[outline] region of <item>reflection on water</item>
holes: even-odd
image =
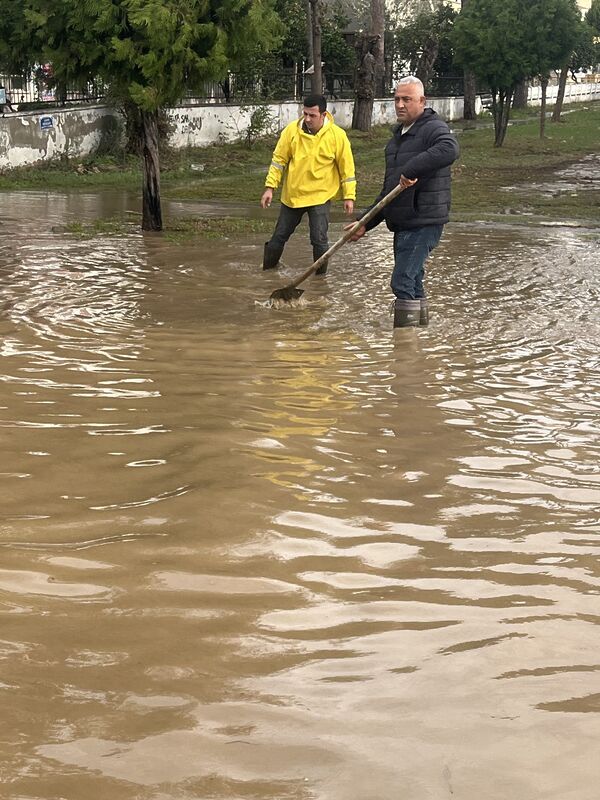
[[[599,728],[600,666],[594,645],[599,612],[598,332],[597,233],[574,229],[530,230],[477,225],[449,227],[430,271],[432,325],[427,329],[393,331],[388,317],[390,236],[381,229],[339,255],[327,278],[308,282],[304,308],[269,310],[258,304],[309,263],[308,245],[301,236],[291,245],[286,275],[261,274],[259,238],[186,246],[136,234],[80,241],[55,231],[70,217],[127,209],[127,197],[15,195],[4,195],[5,216],[0,231],[0,435],[2,443],[0,542],[0,687],[4,712],[0,769],[3,797],[19,800],[172,800],[444,798],[595,800],[600,776],[594,754]]]
[[[512,186],[502,187],[502,191],[510,192],[510,194],[519,193],[530,194],[534,192],[550,197],[566,193],[573,194],[597,189],[600,182],[600,154],[594,153],[588,155],[579,161],[555,172],[550,179],[539,183],[522,183]]]

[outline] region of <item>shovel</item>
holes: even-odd
[[[406,188],[398,184],[349,229],[323,254],[304,272],[295,280],[288,285],[272,292],[270,302],[278,301],[289,302],[299,299],[305,290],[296,288],[309,277],[352,237],[359,228],[364,226]]]

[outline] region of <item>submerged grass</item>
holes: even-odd
[[[597,151],[600,131],[600,102],[567,107],[560,123],[547,122],[545,139],[539,138],[539,113],[533,109],[521,115],[509,129],[502,149],[493,147],[493,128],[489,117],[474,124],[461,121],[451,124],[459,137],[462,154],[453,169],[453,219],[460,220],[518,217],[522,221],[541,219],[559,220],[565,218],[597,221],[600,209],[600,190],[580,180],[577,191],[540,191],[534,184],[551,181],[555,171]],[[248,146],[242,143],[221,144],[164,153],[161,164],[162,196],[166,198],[258,205],[276,137],[267,137]],[[0,189],[31,189],[118,188],[141,192],[141,161],[133,156],[108,156],[104,155],[75,162],[66,160],[47,163],[42,166],[15,169],[0,175]],[[367,133],[349,131],[357,169],[359,207],[370,203],[380,190],[383,176],[383,149],[390,135],[390,126],[380,126]],[[183,239],[200,235],[213,238],[272,229],[272,221],[225,216],[217,218],[178,218],[167,221],[166,236]],[[112,232],[113,221],[105,221],[106,231],[81,223],[81,230],[71,229],[75,235],[93,235]],[[130,230],[129,223],[123,223],[124,229]]]
[[[57,231],[66,232],[78,238],[91,238],[99,235],[108,236],[122,235],[126,234],[137,233],[140,225],[121,218],[108,218],[106,219],[97,219],[91,222],[74,221],[54,230]]]
[[[207,218],[183,217],[170,217],[166,220],[162,234],[167,239],[179,242],[183,242],[191,240],[198,236],[205,238],[222,240],[230,236],[240,236],[244,234],[266,232],[270,231],[273,225],[272,220],[250,219],[242,217],[223,216]],[[118,217],[113,217],[106,219],[98,219],[90,222],[74,221],[59,229],[78,238],[93,238],[99,235],[110,236],[120,236],[140,233],[140,223]]]
[[[273,226],[272,220],[225,216],[223,217],[201,218],[188,217],[184,218],[169,218],[165,227],[166,238],[180,242],[188,241],[198,236],[209,239],[217,239],[222,240],[228,237],[239,236],[250,233],[270,232]]]

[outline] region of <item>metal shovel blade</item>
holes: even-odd
[[[304,292],[304,289],[299,289],[293,286],[287,286],[273,291],[270,296],[270,302],[291,302],[300,298]]]

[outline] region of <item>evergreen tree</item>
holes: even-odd
[[[590,7],[585,16],[585,21],[594,29],[596,36],[600,36],[600,0],[592,0]]]
[[[529,16],[530,77],[535,76],[539,78],[542,91],[540,114],[540,138],[544,138],[546,114],[546,95],[550,72],[563,66],[570,58],[578,38],[581,25],[581,17],[576,0],[529,0],[528,12]]]
[[[454,25],[453,36],[456,58],[464,67],[472,70],[480,81],[489,87],[492,94],[492,112],[494,117],[495,145],[501,147],[506,133],[512,96],[517,82],[527,76],[529,72],[523,49],[524,4],[519,0],[506,0],[502,3],[492,0],[472,0],[461,12]]]
[[[147,230],[162,230],[160,198],[160,169],[158,147],[158,122],[160,110],[177,103],[188,89],[198,88],[204,81],[222,78],[232,60],[243,57],[256,41],[269,42],[277,23],[269,0],[25,0],[26,30],[43,61],[52,63],[55,79],[59,85],[80,84],[99,78],[109,85],[112,96],[139,109],[143,133],[142,155],[144,168],[142,229]]]
[[[587,66],[592,66],[597,70],[600,64],[600,0],[592,0],[591,5],[585,16],[585,22],[592,32],[593,38],[592,47]]]
[[[591,65],[595,63],[597,51],[595,51],[594,38],[594,32],[590,25],[585,21],[581,21],[577,30],[577,37],[572,51],[566,59],[561,69],[557,97],[552,116],[552,122],[560,122],[568,75],[570,72],[573,76],[576,71],[589,69]]]
[[[434,78],[452,71],[453,55],[450,38],[456,14],[449,6],[443,5],[432,12],[426,11],[417,14],[412,20],[402,23],[397,29],[394,36],[395,58],[405,63],[410,74],[417,76],[423,83],[426,91]]]
[[[35,58],[35,53],[32,48],[30,38],[27,32],[24,11],[23,0],[0,0],[0,68],[8,74],[22,74],[28,71]]]
[[[572,49],[575,39],[579,16],[574,0],[529,0],[528,4],[520,0],[471,0],[455,21],[453,36],[457,60],[475,72],[476,76],[490,88],[492,95],[492,111],[494,119],[495,145],[501,146],[506,135],[513,93],[518,82],[535,75],[547,75],[550,70],[559,67]]]

